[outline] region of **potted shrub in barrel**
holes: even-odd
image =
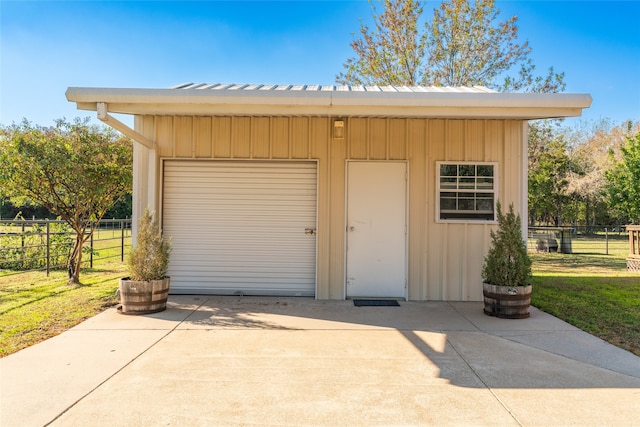
[[[165,310],[170,286],[170,278],[166,276],[171,248],[171,242],[164,240],[162,233],[148,208],[147,207],[139,223],[136,245],[131,251],[127,259],[127,264],[129,272],[129,277],[120,280],[119,289],[121,305],[118,309],[120,313],[134,315],[155,313]]]
[[[484,313],[490,316],[495,316],[501,318],[526,318],[530,315],[529,310],[531,299],[532,286],[530,285],[531,271],[531,260],[528,255],[526,243],[523,241],[520,215],[515,215],[512,203],[507,213],[503,214],[499,201],[497,205],[498,227],[496,231],[491,230],[491,247],[485,258],[482,271],[484,303]]]

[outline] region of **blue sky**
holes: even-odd
[[[67,102],[64,94],[68,86],[165,88],[184,82],[311,84],[333,84],[346,59],[353,55],[349,43],[360,27],[359,20],[371,21],[370,5],[365,1],[288,1],[282,2],[216,1],[164,2],[144,1],[0,1],[0,124],[7,125],[24,117],[36,124],[51,125],[56,118],[95,117],[95,113],[76,110],[74,104]],[[583,114],[583,120],[596,121],[605,118],[617,125],[627,119],[640,120],[640,1],[497,1],[502,20],[516,14],[519,18],[520,38],[528,41],[533,49],[532,57],[541,74],[550,66],[566,73],[567,93],[591,93],[594,104]],[[424,15],[429,16],[438,2],[427,2]]]

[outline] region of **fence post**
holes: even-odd
[[[94,242],[93,243],[94,237],[94,233],[91,233],[90,238],[90,268],[93,268],[93,264]],[[90,226],[91,228],[91,225]]]
[[[25,222],[22,222],[21,229],[21,252],[20,259],[22,268],[24,268],[27,259],[27,255],[25,249]]]
[[[606,255],[609,255],[609,245],[608,232],[608,228],[605,228],[605,233],[606,251]]]
[[[121,262],[125,261],[124,260],[124,247],[125,231],[125,227],[124,220],[120,220],[121,236]]]
[[[47,219],[46,222],[46,276],[49,277],[50,271],[50,220]]]

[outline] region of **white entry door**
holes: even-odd
[[[402,298],[406,297],[406,179],[407,165],[403,162],[349,162],[347,168],[347,250],[346,291],[347,297],[387,297]]]

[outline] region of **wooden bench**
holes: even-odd
[[[558,244],[557,239],[546,236],[537,238],[536,243],[536,250],[539,252],[558,252]]]
[[[626,229],[629,233],[629,254],[627,258],[627,267],[629,271],[636,272],[640,273],[640,225],[627,225]]]

